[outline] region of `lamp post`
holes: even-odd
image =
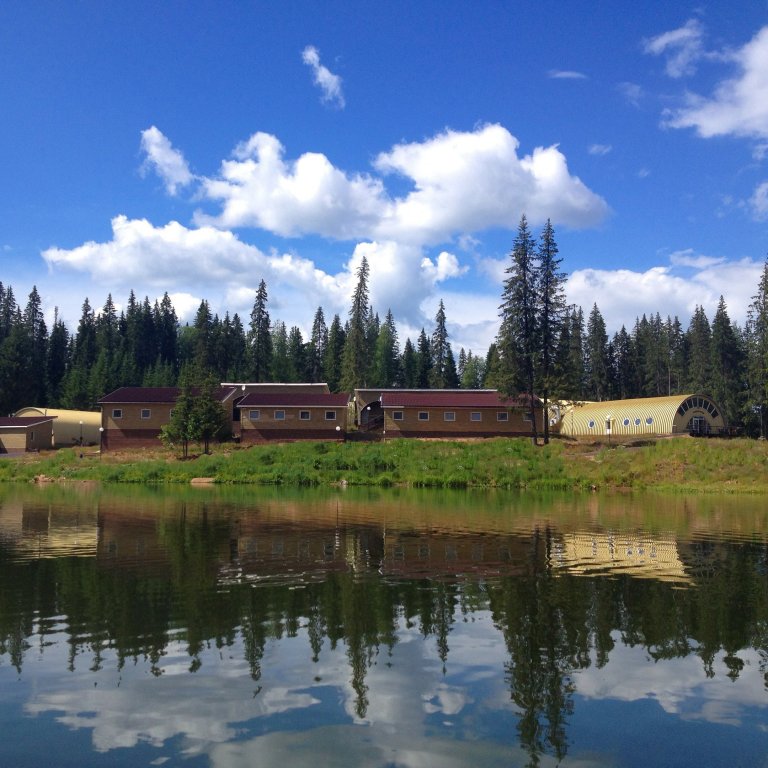
[[[83,422],[81,419],[79,422],[79,429],[80,427],[79,436],[79,444],[82,448],[83,442]]]
[[[100,437],[99,450],[99,454],[100,460],[103,450],[103,441],[104,427],[100,425],[99,429]]]

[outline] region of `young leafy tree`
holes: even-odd
[[[270,324],[270,317],[267,309],[268,295],[265,281],[262,279],[258,287],[251,315],[249,338],[250,353],[251,357],[250,374],[254,382],[263,382],[268,381],[271,374],[273,363],[272,359],[273,353],[272,340]]]
[[[180,391],[173,409],[168,423],[161,428],[160,439],[166,447],[180,446],[183,459],[188,457],[190,441],[196,440],[196,425],[193,417],[195,406],[195,398],[193,391],[191,370],[188,366],[182,369],[179,378]]]
[[[219,384],[215,375],[210,373],[203,378],[199,388],[199,394],[194,399],[191,418],[195,438],[203,443],[204,454],[210,453],[210,443],[212,439],[225,437],[230,427],[229,417],[218,396],[219,390]]]

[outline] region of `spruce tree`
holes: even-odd
[[[323,364],[328,342],[329,333],[326,324],[322,307],[320,306],[316,311],[313,321],[311,336],[307,349],[307,373],[310,381],[316,383],[323,381]]]
[[[538,340],[540,355],[538,376],[541,397],[544,410],[544,443],[549,443],[549,427],[548,404],[549,396],[556,383],[556,370],[555,355],[558,341],[562,331],[567,309],[564,289],[566,278],[560,267],[562,261],[558,256],[558,250],[551,222],[548,218],[540,237],[537,255],[538,261],[537,287],[538,297]]]
[[[500,361],[499,378],[499,389],[508,396],[514,396],[526,392],[533,417],[531,421],[532,437],[537,440],[537,420],[535,416],[534,395],[536,368],[539,355],[539,324],[538,275],[536,246],[529,230],[525,214],[520,221],[510,257],[510,264],[507,268],[500,310],[500,327],[497,340]]]
[[[272,358],[273,354],[270,318],[267,308],[268,295],[265,281],[262,279],[257,290],[253,308],[251,312],[250,329],[248,340],[250,348],[250,376],[254,382],[264,382],[269,380],[273,365]]]
[[[341,371],[341,361],[345,344],[345,333],[338,314],[335,314],[328,332],[328,342],[323,359],[323,379],[328,385],[331,392],[336,393],[340,391]]]
[[[350,392],[359,387],[367,387],[368,373],[370,368],[372,355],[369,345],[369,335],[371,331],[371,310],[369,305],[368,290],[369,268],[367,260],[364,255],[357,271],[358,281],[352,298],[352,302],[349,314],[349,326],[346,336],[342,358],[342,366],[340,386],[341,390]]]
[[[768,258],[766,258],[758,283],[758,288],[749,307],[746,334],[748,353],[748,378],[749,404],[757,420],[757,431],[761,439],[768,437]]]
[[[596,303],[595,303],[588,319],[586,337],[586,361],[587,391],[588,399],[598,401],[607,400],[608,392],[608,378],[609,366],[607,345],[608,341],[605,323]]]

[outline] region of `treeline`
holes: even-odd
[[[755,435],[768,432],[768,260],[742,327],[731,321],[722,297],[712,321],[699,306],[685,326],[677,316],[646,315],[610,336],[596,302],[587,315],[581,307],[567,306],[554,232],[548,221],[536,244],[523,217],[514,243],[501,300],[499,334],[484,356],[462,348],[456,356],[449,340],[445,307],[441,299],[432,329],[401,343],[391,310],[382,319],[369,302],[369,265],[363,258],[347,318],[335,314],[329,323],[321,306],[317,308],[308,339],[299,328],[269,317],[267,285],[261,280],[249,318],[212,314],[208,301],[203,299],[192,322],[181,326],[168,293],[154,303],[130,293],[125,309],[118,314],[111,293],[98,311],[85,299],[76,329],[71,333],[57,311],[50,331],[45,324],[36,287],[24,306],[17,302],[12,287],[0,285],[0,414],[11,413],[26,404],[90,410],[102,396],[121,386],[176,386],[183,372],[193,370],[226,381],[327,382],[332,391],[352,391],[358,387],[451,388],[497,388],[510,395],[528,392],[548,399],[601,400],[701,392],[713,397],[722,407],[729,423]]]

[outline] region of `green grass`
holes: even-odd
[[[222,484],[251,484],[301,487],[328,485],[431,488],[492,488],[537,490],[650,489],[670,491],[768,493],[768,443],[744,440],[661,439],[637,445],[578,444],[557,440],[546,446],[534,446],[530,439],[497,439],[474,441],[428,441],[399,439],[380,443],[293,443],[251,447],[215,446],[214,453],[183,460],[163,449],[118,453],[81,455],[76,448],[0,461],[0,481],[30,481],[39,476],[56,480],[92,480],[108,483],[160,484],[188,483],[194,478],[212,478]]]

